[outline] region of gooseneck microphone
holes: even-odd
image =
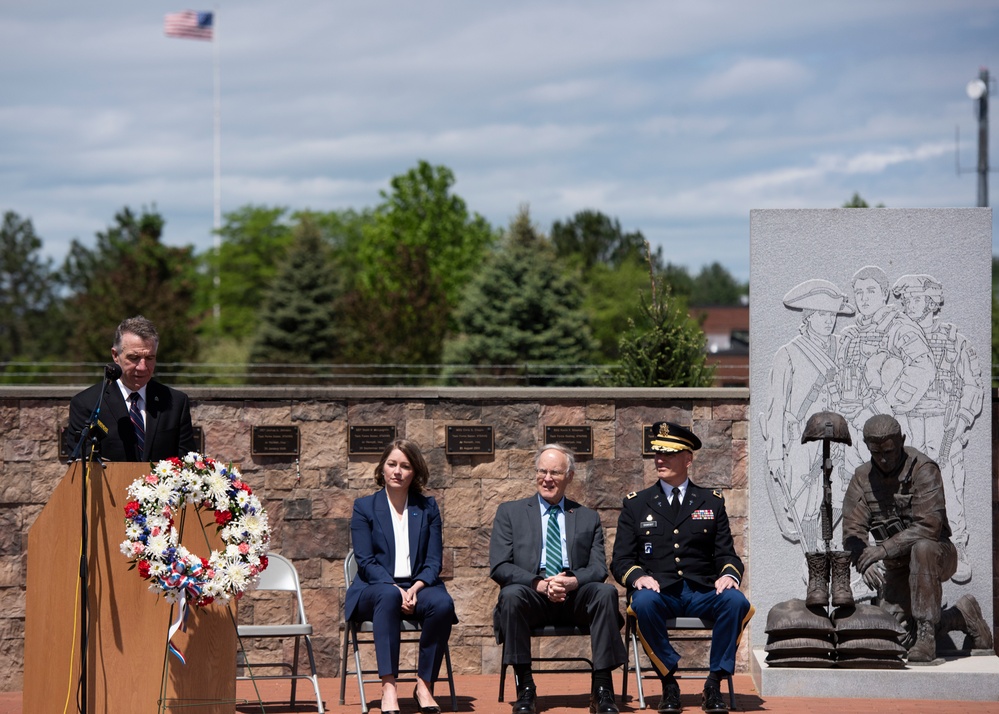
[[[122,373],[121,367],[116,362],[110,362],[105,367],[105,379],[109,382],[114,381],[121,377]]]

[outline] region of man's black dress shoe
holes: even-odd
[[[725,714],[729,712],[729,708],[721,694],[720,685],[706,682],[702,695],[702,703],[701,707],[707,714]]]
[[[682,710],[679,685],[675,681],[664,684],[662,697],[659,703],[657,710],[659,714],[679,714]]]
[[[441,710],[438,705],[424,706],[420,700],[417,689],[414,688],[413,696],[418,708],[420,714],[440,714]]]
[[[591,714],[618,714],[619,710],[616,706],[612,690],[602,686],[598,686],[591,694],[589,710]]]
[[[512,714],[536,714],[536,688],[532,686],[528,686],[522,689],[517,699],[512,706]]]

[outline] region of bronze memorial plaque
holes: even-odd
[[[350,425],[348,439],[348,455],[363,454],[381,454],[387,444],[396,439],[396,427],[392,425]]]
[[[251,431],[251,456],[299,456],[299,430],[297,426],[252,426]]]
[[[653,424],[647,424],[643,425],[643,429],[642,452],[643,456],[652,456],[655,452],[652,451],[651,444],[654,434],[653,433]]]
[[[493,427],[480,425],[446,425],[446,439],[445,452],[449,455],[461,454],[466,455],[481,455],[494,453]]]
[[[194,440],[196,444],[196,451],[199,453],[204,454],[204,432],[202,427],[196,425],[192,427],[193,431]],[[180,454],[181,458],[186,454]]]
[[[545,425],[545,435],[544,440],[546,444],[558,443],[572,450],[576,456],[591,456],[593,452],[592,439],[592,427],[587,425]]]
[[[68,424],[59,427],[58,432],[59,456],[61,460],[65,460],[70,457],[80,435],[70,436]]]

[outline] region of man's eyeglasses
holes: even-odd
[[[549,469],[543,469],[539,468],[535,470],[539,477],[545,477],[550,476],[553,478],[557,478],[563,476],[567,473],[566,471]]]

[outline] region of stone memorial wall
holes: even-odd
[[[566,495],[599,511],[605,528],[609,560],[622,496],[656,481],[652,460],[642,454],[643,427],[663,419],[691,425],[705,443],[694,462],[691,478],[701,485],[724,490],[737,548],[752,572],[748,548],[748,389],[656,390],[584,389],[354,388],[189,388],[194,424],[201,430],[206,455],[238,464],[245,479],[268,508],[273,531],[272,549],[294,560],[302,580],[306,610],[316,632],[314,640],[321,677],[339,675],[344,558],[349,548],[349,522],[354,498],[375,491],[372,472],[378,458],[376,442],[392,433],[418,442],[432,470],[428,492],[440,502],[444,521],[445,577],[460,619],[450,639],[456,673],[498,673],[500,650],[492,636],[491,613],[499,589],[488,577],[488,548],[492,518],[499,503],[534,493],[533,455],[547,436],[561,435],[592,452],[579,458],[576,477]],[[0,392],[0,690],[18,691],[22,684],[26,551],[28,530],[67,468],[59,455],[58,435],[68,418],[68,400],[78,390],[70,387],[1,387]],[[240,623],[247,623],[272,604],[249,595],[240,602]],[[559,653],[588,653],[588,637],[558,644]],[[745,639],[739,660],[742,670],[749,665]],[[557,643],[535,644],[548,649]]]

